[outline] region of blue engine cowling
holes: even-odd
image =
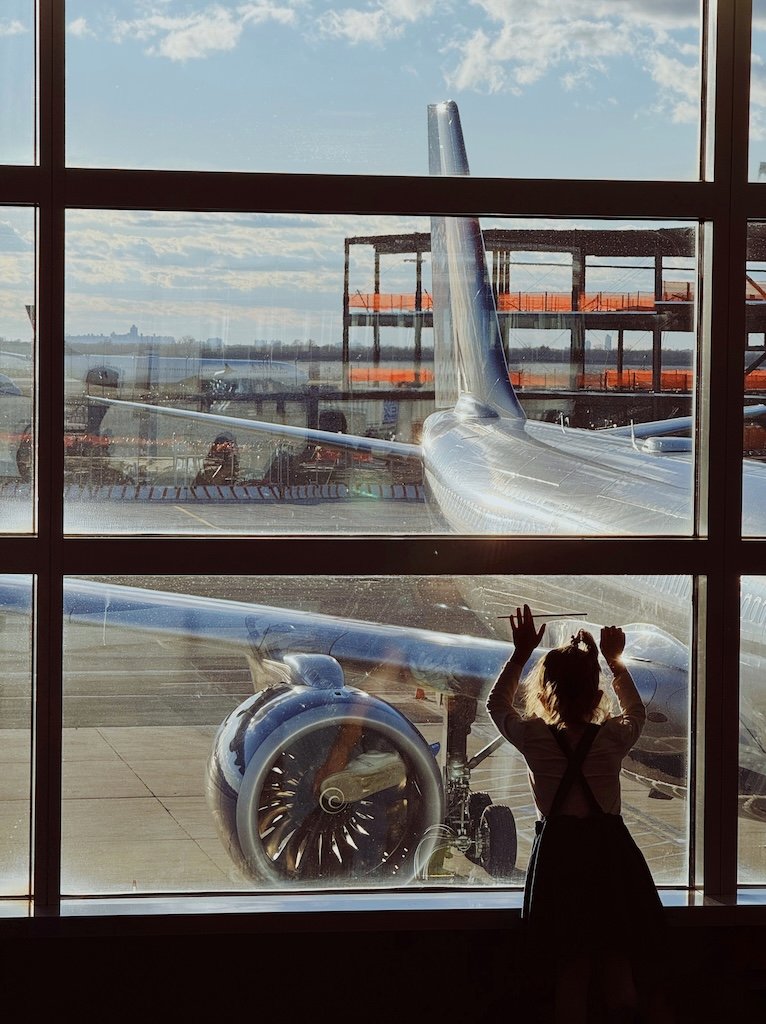
[[[429,860],[435,835],[444,819],[443,783],[434,755],[418,729],[391,704],[345,684],[339,663],[327,655],[293,655],[283,659],[291,681],[257,692],[228,715],[218,730],[208,764],[206,795],[222,841],[240,870],[254,880],[304,886],[408,883]],[[318,783],[324,767],[330,763],[337,771],[324,785],[340,779],[340,784],[324,790]]]

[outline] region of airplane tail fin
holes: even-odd
[[[436,405],[443,408],[458,402],[467,405],[473,404],[475,415],[497,415],[524,420],[525,416],[509,378],[495,302],[487,270],[485,250],[478,218],[465,217],[431,217],[431,234],[435,377],[437,384]],[[453,100],[428,106],[429,170],[432,175],[469,175],[469,170],[458,109]]]

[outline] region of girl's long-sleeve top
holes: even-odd
[[[523,666],[511,660],[506,665],[490,693],[487,703],[488,712],[501,734],[518,749],[526,761],[535,804],[541,817],[547,815],[567,763],[547,724],[539,717],[524,718],[513,704]],[[621,712],[610,718],[601,726],[583,766],[583,771],[600,806],[608,813],[619,814],[621,809],[620,774],[623,758],[639,738],[646,719],[645,708],[628,669],[623,666],[614,677],[613,684]],[[560,813],[582,816],[592,813],[579,785],[571,788]],[[580,737],[577,733],[570,746]]]

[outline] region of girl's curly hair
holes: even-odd
[[[600,672],[597,646],[591,634],[581,629],[566,645],[552,649],[539,661],[525,686],[525,709],[528,717],[540,717],[548,724],[554,725],[602,722],[611,715],[611,699],[600,687]]]

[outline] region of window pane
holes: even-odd
[[[744,395],[745,415],[743,445],[743,533],[747,536],[765,536],[766,530],[763,519],[761,493],[763,487],[764,469],[763,461],[766,456],[766,319],[766,290],[766,224],[750,223],[748,235],[748,257],[745,286],[747,343],[744,371]]]
[[[740,782],[739,805],[739,881],[743,884],[763,884],[766,880],[766,764],[764,760],[764,744],[766,740],[766,707],[761,654],[764,631],[766,627],[766,582],[761,577],[743,577],[741,596],[740,709],[740,753],[739,762]]]
[[[71,211],[68,221],[66,333],[66,525],[70,533],[434,533],[682,534],[691,532],[691,418],[697,233],[691,225],[550,224],[494,219],[485,224],[486,254],[473,218],[434,220],[434,246],[426,219],[100,212]]]
[[[2,575],[0,579],[0,613],[3,619],[0,634],[0,654],[3,666],[3,689],[0,701],[0,760],[2,767],[0,790],[0,897],[28,896],[29,892],[30,844],[31,728],[32,660],[31,656],[32,596],[31,578],[24,576]]]
[[[753,0],[751,74],[750,91],[749,174],[750,180],[766,181],[766,0]]]
[[[35,39],[34,0],[4,0],[0,17],[0,85],[3,101],[0,105],[0,164],[32,164],[35,158]]]
[[[625,623],[628,663],[649,708],[645,731],[625,762],[621,811],[648,858],[657,883],[686,884],[687,839],[685,798],[688,706],[689,580],[681,577],[415,578],[69,578],[65,601],[63,889],[67,894],[379,886],[522,885],[536,816],[523,762],[509,743],[488,750],[498,735],[484,708],[489,688],[511,652],[508,623],[500,617],[526,598],[538,612],[565,614],[549,621],[544,646],[567,643],[573,630],[616,620]]]
[[[471,140],[473,173],[522,177],[697,178],[700,95],[700,4],[694,0],[658,7],[633,0],[615,4],[578,0],[517,3],[487,0],[459,6],[439,0],[417,3],[398,0],[265,4],[226,1],[196,7],[174,2],[156,8],[136,0],[112,0],[95,6],[85,0],[69,0],[67,52],[68,161],[77,165],[265,171],[426,174],[425,107],[452,97],[460,104]]]
[[[35,233],[33,210],[4,207],[0,217],[0,533],[30,532],[33,528],[33,503],[35,396]]]

